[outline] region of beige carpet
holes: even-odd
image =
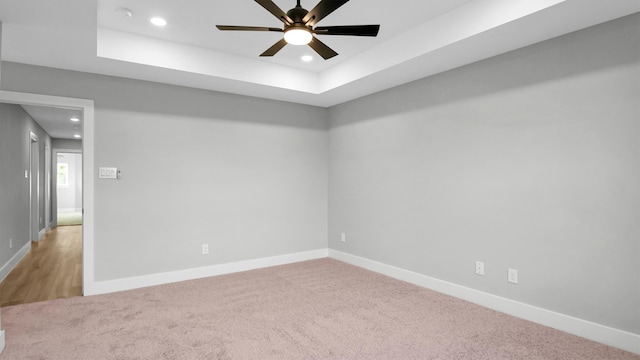
[[[6,348],[0,359],[65,359],[190,359],[407,359],[566,360],[576,359],[639,360],[639,356],[519,319],[330,259],[322,259],[295,264],[100,296],[67,299],[2,308],[2,322],[6,332]]]
[[[82,225],[82,213],[80,212],[66,212],[64,213],[58,213],[57,216],[57,225],[60,226],[78,225]]]

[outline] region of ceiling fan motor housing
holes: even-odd
[[[295,6],[297,7],[293,8],[287,12],[287,16],[295,23],[291,25],[300,25],[305,26],[305,24],[303,21],[304,17],[308,14],[307,10],[299,6]]]
[[[287,12],[287,16],[293,21],[293,24],[285,24],[284,31],[284,37],[287,43],[294,45],[307,45],[312,39],[312,34],[311,36],[312,27],[305,24],[304,19],[308,12],[306,9],[302,8],[298,2],[297,6],[291,9]]]

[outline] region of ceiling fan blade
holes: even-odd
[[[321,35],[337,35],[360,36],[369,36],[376,37],[379,31],[380,25],[354,25],[350,26],[337,26],[317,27],[312,31],[316,34]]]
[[[313,26],[325,17],[349,1],[350,0],[321,0],[303,19],[303,23],[307,26]]]
[[[254,0],[280,20],[287,25],[292,25],[294,22],[290,17],[271,0]]]
[[[266,31],[279,32],[283,32],[283,29],[278,28],[266,27],[243,26],[241,26],[219,25],[215,25],[219,30],[228,31],[228,30],[233,31]]]
[[[316,38],[314,36],[311,41],[308,45],[326,60],[338,55],[339,54],[330,48],[325,44]]]
[[[268,49],[259,56],[264,57],[266,57],[273,56],[283,48],[287,43],[283,38]]]

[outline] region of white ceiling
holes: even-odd
[[[184,44],[218,52],[242,56],[255,60],[259,55],[282,37],[282,33],[246,32],[223,32],[216,29],[213,25],[242,25],[276,27],[282,28],[282,23],[253,0],[201,0],[181,1],[161,0],[99,0],[98,5],[98,26],[102,28],[140,35],[152,38]],[[403,0],[351,0],[317,24],[322,26],[341,25],[382,24],[378,38],[358,38],[342,36],[320,36],[321,40],[338,52],[341,56],[325,61],[307,46],[288,46],[274,57],[258,59],[262,62],[287,66],[313,72],[318,72],[340,63],[372,47],[387,41],[420,24],[426,19],[432,19],[472,0],[425,1]],[[150,24],[148,19],[160,15],[169,21],[168,26],[160,29]],[[285,12],[296,5],[296,0],[273,0]],[[301,0],[301,5],[310,11],[320,0]],[[132,10],[134,16],[129,19],[115,10],[123,7]],[[311,63],[304,63],[299,58],[304,54],[314,55],[315,60]],[[381,14],[392,14],[395,9],[411,9],[411,11],[402,11],[402,16],[381,16]]]
[[[327,61],[317,57],[310,64],[299,61],[302,54],[314,54],[309,47],[288,46],[271,59],[257,56],[278,40],[280,33],[240,32],[223,32],[214,28],[215,24],[281,27],[281,23],[253,0],[0,0],[0,19],[3,23],[2,60],[124,77],[267,98],[326,107],[483,59],[570,32],[640,11],[639,0],[352,0],[321,21],[319,25],[381,24],[381,30],[377,38],[330,36],[318,37],[341,55]],[[165,28],[156,28],[147,21],[156,14],[165,17],[169,23]],[[274,0],[285,11],[295,5],[295,0]],[[115,11],[120,7],[131,8],[134,17],[128,18]],[[319,0],[302,0],[302,6],[310,10]]]
[[[82,124],[83,122],[82,111],[78,109],[71,109],[47,107],[27,105],[22,105],[22,107],[32,118],[36,120],[43,129],[53,138],[79,140],[81,139],[75,137],[75,134],[82,135]],[[75,118],[79,120],[78,122],[72,122],[70,118]]]

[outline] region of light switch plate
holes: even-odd
[[[117,168],[109,167],[100,167],[99,170],[99,178],[104,179],[117,179],[117,175],[118,171]]]

